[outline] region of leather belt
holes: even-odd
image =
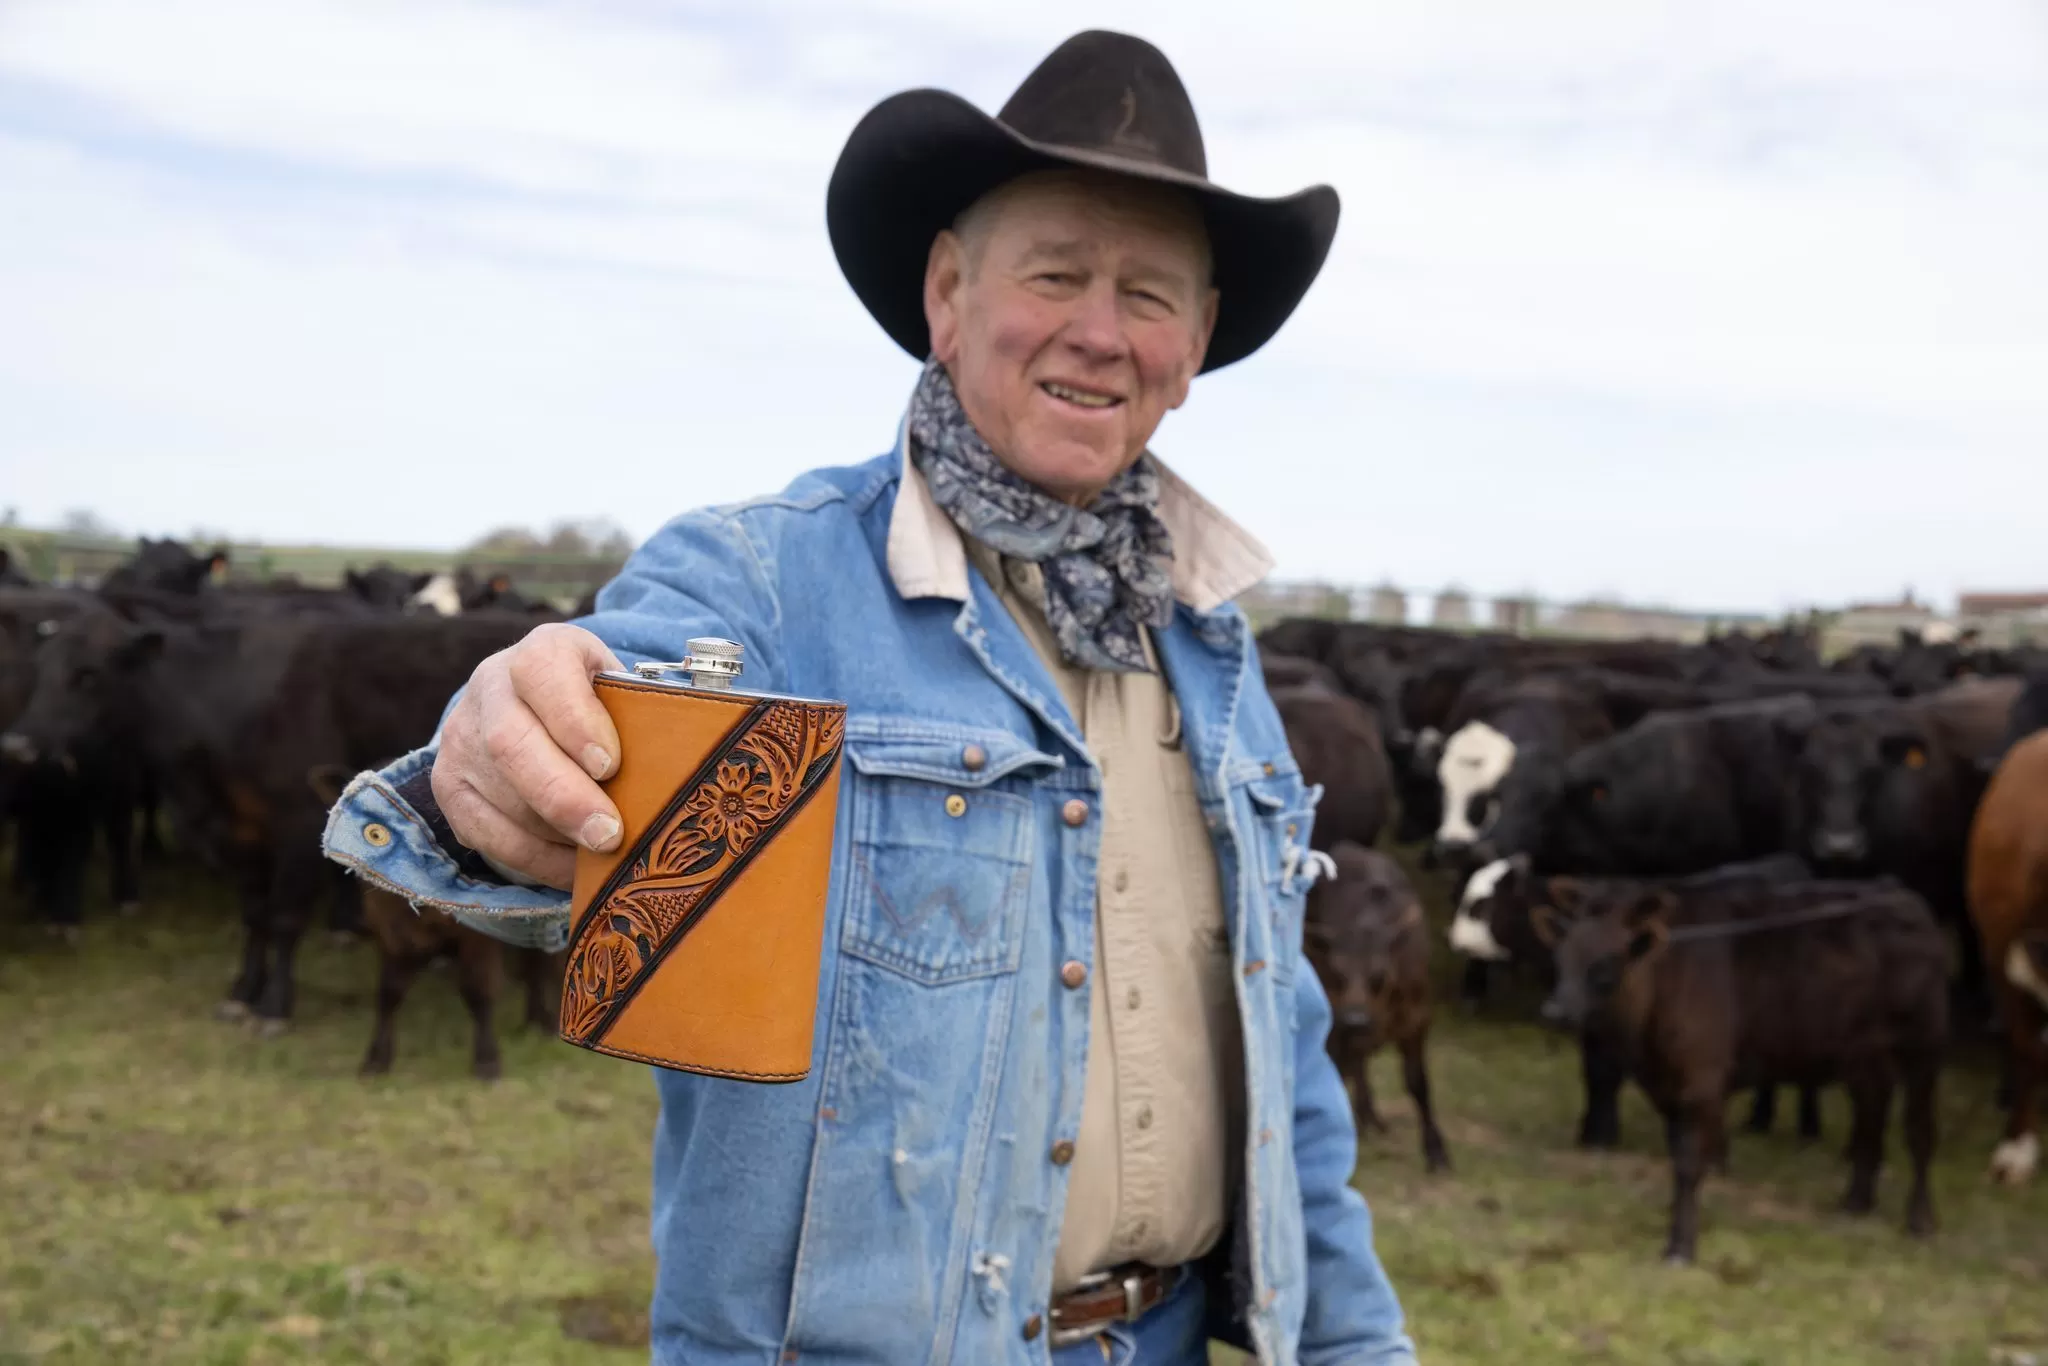
[[[1049,1345],[1055,1348],[1073,1345],[1091,1339],[1113,1324],[1135,1321],[1163,1301],[1179,1286],[1186,1269],[1180,1266],[1163,1269],[1139,1263],[1131,1263],[1108,1271],[1089,1273],[1075,1289],[1053,1298],[1050,1308],[1052,1331]]]

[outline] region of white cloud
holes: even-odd
[[[1059,36],[1101,22],[1148,34],[1174,57],[1202,109],[1217,177],[1260,193],[1326,178],[1345,195],[1346,221],[1323,282],[1265,355],[1204,381],[1162,434],[1161,449],[1280,549],[1285,572],[1748,605],[2039,579],[2033,515],[2048,492],[2048,274],[2037,267],[2048,211],[2048,21],[2027,5],[1522,3],[1240,7],[1047,3],[1021,10],[909,0],[708,7],[618,3],[18,0],[0,17],[0,470],[27,517],[88,505],[141,530],[207,524],[278,538],[454,544],[495,523],[605,512],[644,532],[675,508],[770,487],[805,466],[860,457],[886,442],[911,373],[840,283],[822,228],[823,183],[851,121],[889,90],[942,83],[992,108]]]

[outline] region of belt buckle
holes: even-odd
[[[1099,1271],[1086,1274],[1077,1281],[1075,1288],[1079,1290],[1093,1290],[1115,1282],[1123,1292],[1124,1306],[1120,1316],[1099,1320],[1091,1326],[1054,1327],[1047,1345],[1055,1349],[1074,1345],[1096,1339],[1109,1324],[1137,1322],[1149,1308],[1143,1304],[1144,1282],[1147,1269],[1141,1268],[1117,1277],[1112,1271]],[[1161,1277],[1162,1301],[1171,1287],[1167,1280],[1168,1273],[1165,1269],[1151,1268],[1153,1272]]]

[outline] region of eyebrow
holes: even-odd
[[[1019,259],[1019,267],[1024,268],[1043,263],[1066,264],[1084,264],[1090,254],[1087,244],[1079,239],[1035,242]],[[1140,264],[1126,273],[1131,276],[1187,289],[1193,287],[1190,278],[1182,272],[1166,267]]]

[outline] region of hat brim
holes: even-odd
[[[1340,205],[1335,189],[1322,184],[1280,198],[1258,198],[1227,191],[1202,178],[1153,164],[1031,141],[951,92],[922,88],[893,95],[873,108],[853,130],[833,172],[827,192],[827,227],[838,262],[853,291],[892,339],[919,361],[929,356],[930,342],[922,298],[930,243],[977,199],[1010,179],[1034,171],[1082,166],[1182,188],[1196,200],[1208,227],[1220,308],[1202,371],[1212,371],[1250,355],[1278,332],[1320,272],[1335,234]]]

